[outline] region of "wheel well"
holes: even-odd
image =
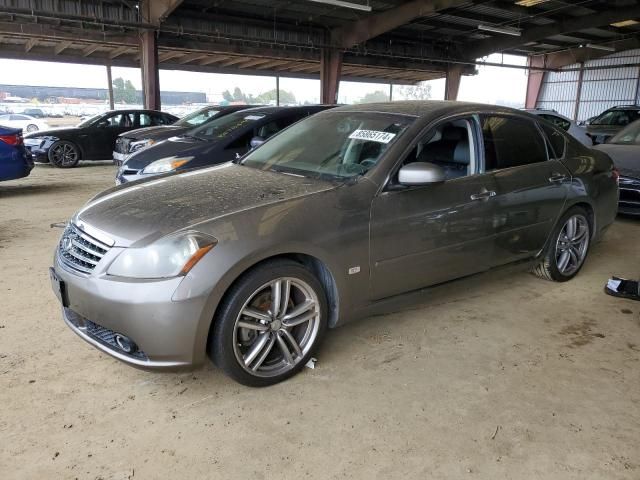
[[[324,262],[313,256],[299,253],[292,253],[276,255],[266,258],[254,264],[239,274],[229,286],[219,301],[213,316],[208,335],[211,335],[213,331],[213,325],[217,313],[227,294],[242,278],[246,273],[258,267],[267,262],[279,259],[285,259],[292,260],[305,266],[313,273],[322,285],[327,296],[327,301],[329,313],[328,324],[330,328],[336,325],[338,318],[338,311],[339,299],[338,292],[335,280],[332,274]],[[207,339],[207,345],[209,345],[209,339]]]
[[[596,224],[595,213],[593,207],[589,203],[585,202],[580,202],[571,206],[577,206],[583,208],[587,213],[587,220],[589,221],[589,225],[591,229],[591,237],[594,238],[596,231]]]

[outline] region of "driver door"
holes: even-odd
[[[108,159],[112,157],[112,154],[118,135],[132,129],[134,125],[134,113],[115,113],[100,120],[94,127],[85,142],[86,146],[85,150],[88,158],[97,159]]]
[[[496,189],[492,175],[479,173],[477,157],[478,127],[474,118],[464,118],[446,122],[436,127],[424,136],[401,163],[406,164],[416,161],[435,163],[446,171],[447,180],[439,183],[413,187],[403,187],[397,184],[397,171],[392,175],[390,183],[373,201],[371,216],[371,241],[370,258],[372,299],[379,299],[447,281],[489,269],[493,253],[492,222],[495,208],[494,197]]]

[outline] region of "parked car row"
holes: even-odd
[[[72,217],[60,240],[50,272],[52,287],[61,303],[63,319],[72,330],[91,345],[131,365],[153,369],[192,367],[209,358],[239,383],[254,386],[272,385],[299,372],[315,353],[327,329],[373,313],[390,300],[407,299],[410,292],[516,262],[527,262],[541,278],[561,282],[571,280],[581,269],[592,246],[615,219],[618,199],[618,174],[606,152],[585,147],[563,129],[537,116],[504,107],[432,101],[388,103],[337,107],[255,108],[233,112],[134,153],[120,167],[119,175],[134,165],[141,180],[101,192]],[[143,180],[140,172],[154,164],[159,167]]]

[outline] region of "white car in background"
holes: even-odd
[[[50,128],[48,124],[42,120],[28,115],[20,114],[7,114],[3,115],[0,115],[0,125],[17,128],[21,128],[26,133],[36,132],[42,130],[46,130]]]
[[[588,147],[593,147],[593,142],[586,132],[586,128],[580,126],[575,122],[553,110],[535,109],[526,109],[527,112],[536,115],[540,116],[568,133],[579,141],[584,145]]]

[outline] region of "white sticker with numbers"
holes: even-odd
[[[396,136],[396,134],[382,131],[367,130],[357,129],[349,137],[350,139],[354,139],[370,141],[387,144]]]

